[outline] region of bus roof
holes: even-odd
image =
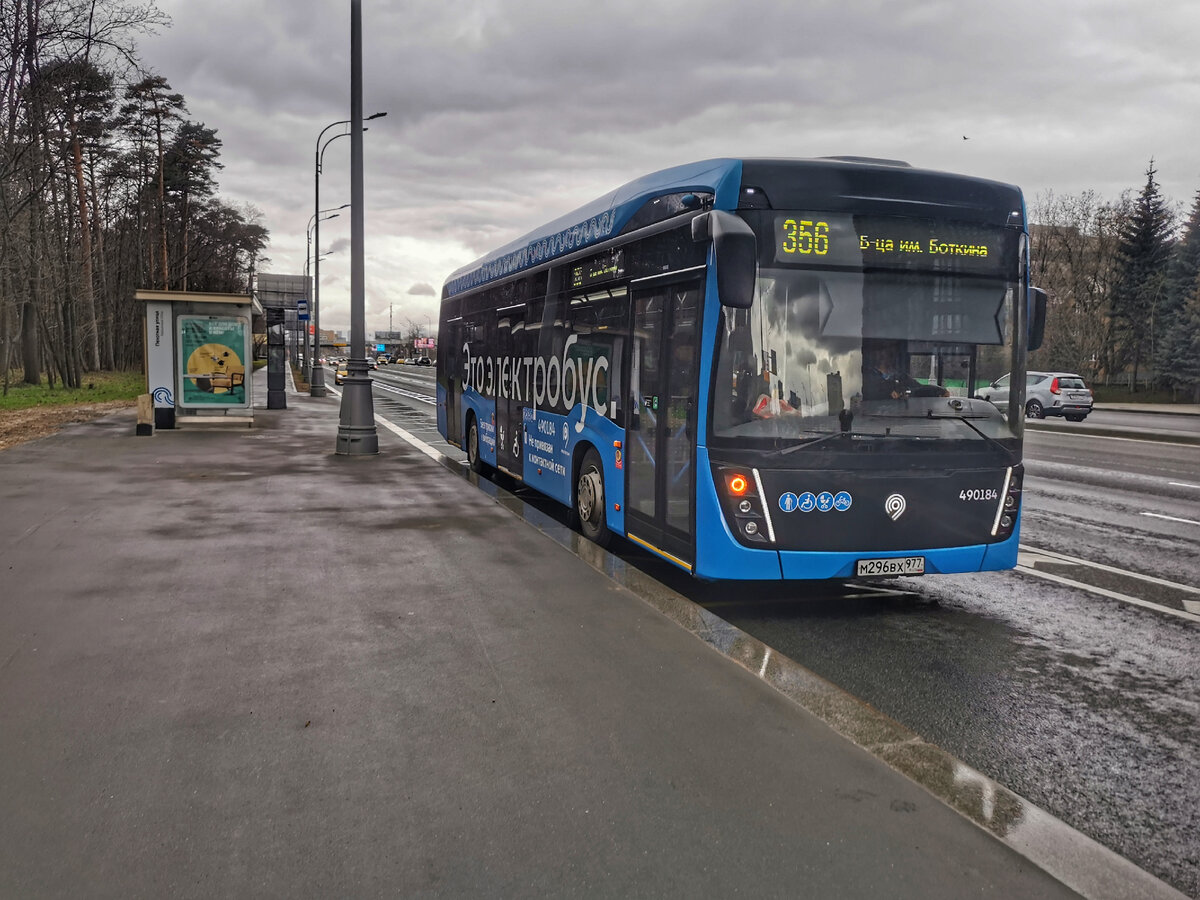
[[[731,159],[712,159],[662,170],[636,179],[593,201],[546,224],[452,273],[446,282],[446,294],[450,296],[615,236],[646,201],[662,194],[684,191],[696,191],[714,193],[718,207],[723,199],[735,206],[742,161]]]
[[[445,283],[444,296],[452,296],[617,236],[646,202],[663,195],[689,191],[712,194],[715,209],[738,209],[743,179],[775,197],[780,208],[811,208],[819,199],[825,209],[829,200],[837,201],[834,208],[887,210],[887,203],[901,202],[936,207],[943,216],[952,209],[959,218],[1006,223],[1014,213],[1023,220],[1024,213],[1020,190],[1008,184],[912,167],[903,162],[858,157],[831,157],[812,159],[710,159],[661,170],[636,179],[595,200],[536,229],[453,272]]]

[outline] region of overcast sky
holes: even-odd
[[[1008,0],[890,0],[614,0],[364,0],[364,114],[387,111],[365,134],[366,332],[436,322],[437,296],[448,273],[478,256],[638,176],[667,166],[717,156],[877,156],[1018,184],[1031,206],[1039,194],[1095,191],[1108,199],[1142,186],[1152,157],[1165,195],[1186,211],[1200,186],[1200,4],[1194,0]],[[328,124],[349,117],[350,0],[156,0],[174,24],[139,41],[143,61],[185,95],[191,118],[217,130],[222,146],[221,198],[258,207],[272,236],[264,272],[303,273],[312,206],[316,136]],[[322,327],[349,330],[349,209],[321,227],[322,250],[335,252],[321,263]],[[322,209],[349,202],[349,137],[328,148],[321,185]]]

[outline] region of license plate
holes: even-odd
[[[856,561],[855,577],[874,576],[918,575],[925,573],[925,558],[921,556],[910,557],[871,559],[864,559]]]

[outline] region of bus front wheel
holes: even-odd
[[[611,535],[606,523],[605,497],[602,465],[600,456],[593,447],[585,453],[578,472],[575,494],[575,511],[579,521],[580,528],[585,537],[603,547],[608,545]]]

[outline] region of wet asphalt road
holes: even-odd
[[[1200,894],[1200,626],[1017,572],[895,580],[882,592],[827,586],[703,585],[631,547],[621,555],[736,626],[853,694],[1192,897]],[[1197,586],[1200,581],[1200,527],[1142,515],[1155,509],[1197,519],[1188,491],[1170,482],[1200,484],[1200,453],[1197,448],[1031,432],[1027,446],[1029,465],[1022,542]],[[433,406],[417,397],[432,392],[432,373],[377,372],[376,411],[447,453],[462,456],[437,438]],[[529,493],[527,501],[553,513],[555,508]],[[389,384],[416,396],[388,394]],[[1128,580],[1122,589],[1147,587]]]

